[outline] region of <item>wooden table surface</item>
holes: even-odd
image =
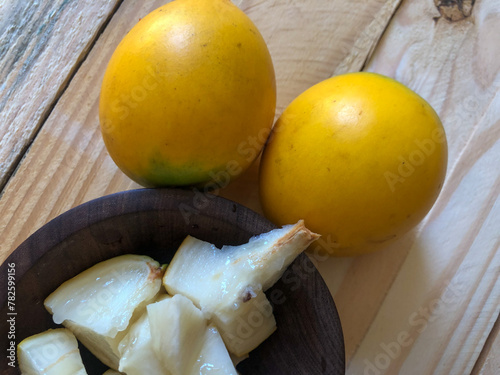
[[[500,374],[500,281],[499,235],[500,231],[500,162],[500,0],[362,0],[234,0],[257,25],[266,39],[275,64],[278,92],[277,116],[294,97],[310,86],[333,75],[360,70],[379,72],[395,78],[410,87],[431,103],[443,120],[449,143],[449,162],[446,183],[432,211],[415,230],[380,252],[356,258],[313,259],[329,287],[338,307],[344,330],[348,374]],[[50,0],[29,1],[7,0],[0,3],[0,263],[34,231],[54,217],[79,204],[110,193],[139,187],[118,170],[104,147],[98,124],[98,99],[101,80],[108,61],[118,42],[140,18],[167,1],[100,0]],[[261,212],[256,184],[258,163],[219,194]]]

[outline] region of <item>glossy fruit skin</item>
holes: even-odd
[[[379,244],[402,235],[421,221],[435,202],[445,179],[447,164],[447,144],[445,132],[438,115],[426,101],[411,90],[393,79],[378,74],[361,72],[336,76],[319,83],[298,96],[286,109],[278,120],[262,155],[260,170],[260,196],[265,215],[276,224],[286,224],[302,218],[309,229],[322,235],[323,246],[332,256],[349,256],[367,253],[379,248]]]
[[[222,186],[245,170],[255,158],[263,146],[274,120],[276,100],[276,88],[273,64],[264,39],[249,18],[228,0],[175,0],[155,10],[138,22],[123,39],[113,54],[103,78],[99,107],[101,130],[107,150],[120,169],[139,184],[149,187],[202,185],[214,180]]]

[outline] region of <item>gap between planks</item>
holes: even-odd
[[[387,1],[372,20],[372,21],[351,48],[351,53],[343,59],[343,60],[335,69],[332,73],[333,76],[353,71],[351,67],[356,66],[359,71],[363,71],[374,53],[401,5],[403,0]],[[358,55],[360,51],[362,54]]]
[[[93,48],[101,35],[107,27],[109,23],[124,1],[125,0],[118,0],[101,25],[96,31],[94,35],[89,41],[87,45],[81,52],[77,60],[69,71],[67,76],[61,83],[51,103],[50,103],[42,114],[29,139],[13,162],[3,179],[0,179],[0,199],[1,199],[9,182],[16,174],[23,161],[30,150],[33,143],[36,139],[42,128],[66,90]]]
[[[489,359],[491,354],[494,359],[494,352],[499,351],[498,347],[493,346],[495,342],[500,339],[500,314],[499,314],[487,338],[471,371],[471,375],[480,375],[485,368]]]

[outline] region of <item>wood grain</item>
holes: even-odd
[[[482,350],[479,358],[470,375],[482,375],[495,374],[500,373],[500,319],[497,318],[497,320],[486,342],[484,349]]]
[[[370,371],[390,374],[405,373],[467,373],[475,363],[485,339],[497,317],[500,295],[498,281],[500,262],[498,255],[498,229],[483,226],[500,221],[498,208],[490,209],[497,201],[500,187],[495,179],[495,162],[499,157],[498,145],[500,118],[498,98],[500,65],[493,60],[499,45],[492,46],[493,36],[500,32],[498,14],[499,2],[477,4],[474,12],[459,23],[446,21],[431,1],[403,2],[366,69],[396,78],[416,91],[434,106],[443,120],[447,133],[450,152],[447,184],[434,210],[420,226],[397,242],[387,245],[383,252],[352,259],[326,259],[319,254],[313,254],[312,258],[326,280],[337,302],[344,327],[347,357],[349,361],[348,373],[357,374]],[[460,320],[442,330],[439,337],[434,329],[427,330],[441,314],[435,314],[425,326],[427,337],[416,344],[429,307],[452,292],[460,267],[477,271],[469,280],[481,284],[482,290],[472,293],[477,285],[466,288],[470,295],[465,300],[454,300],[446,305],[447,312],[459,311]],[[441,273],[439,267],[426,271],[424,265],[431,260],[439,260],[444,267],[446,256],[452,261],[445,276],[416,288],[411,286],[427,274]],[[428,223],[439,211],[443,216],[440,231],[466,235],[462,242],[450,243],[442,234],[434,236],[432,241],[424,241],[427,234],[437,231],[437,224]],[[253,177],[245,176],[221,194],[238,200],[238,190],[248,188],[257,180],[257,166],[253,166]],[[384,362],[387,346],[397,341],[400,334],[411,343]],[[454,340],[458,346],[447,348],[442,346],[457,328],[463,333]],[[398,297],[389,308],[387,299],[401,283]],[[420,359],[424,356],[429,359],[433,353],[436,359],[425,368]],[[425,297],[420,306],[415,304],[414,290]],[[467,196],[477,189],[484,193],[472,200]],[[402,315],[400,326],[394,326],[393,316]],[[463,217],[455,224],[458,206]],[[475,320],[481,314],[482,325]],[[471,353],[464,353],[471,347],[476,349]],[[260,205],[254,204],[253,208],[260,211]],[[469,178],[464,184],[463,179],[470,174]],[[449,199],[457,193],[459,198]],[[466,304],[469,310],[461,310]],[[421,273],[413,272],[416,267]]]
[[[0,260],[4,260],[6,256],[37,228],[52,218],[78,204],[109,193],[139,187],[119,171],[109,157],[104,147],[99,130],[97,114],[100,82],[108,61],[117,44],[129,29],[142,17],[166,1],[152,1],[141,5],[125,0],[81,67],[41,130],[17,173],[9,182],[0,201],[0,233],[4,236]],[[372,24],[374,15],[386,3],[373,0],[355,9],[341,0],[325,3],[317,0],[318,11],[314,13],[306,1],[246,2],[242,6],[260,29],[267,41],[278,71],[284,70],[289,73],[279,75],[277,84],[281,89],[278,101],[281,108],[304,88],[328,76],[349,52],[346,48],[332,52],[314,53],[325,48],[315,46],[312,42],[316,36],[326,40],[330,34],[343,32],[344,43],[355,42],[365,27]],[[324,27],[329,28],[330,32],[318,36],[313,26],[308,23],[310,30],[296,33],[293,27],[297,14],[313,18],[314,14],[320,15]],[[348,16],[358,28],[342,25],[342,18]],[[273,8],[276,16],[286,11],[292,13],[287,17],[269,17]],[[323,16],[327,9],[335,18]],[[329,42],[328,47],[335,46],[335,42]]]
[[[429,374],[433,373],[450,374],[469,373],[472,368],[497,317],[500,303],[500,267],[498,225],[500,214],[498,195],[500,188],[498,173],[494,172],[500,150],[499,138],[500,134],[500,65],[490,57],[498,53],[498,46],[489,35],[500,31],[499,2],[478,2],[470,16],[458,22],[450,22],[442,17],[431,1],[413,1],[402,4],[366,69],[394,77],[413,89],[430,102],[442,117],[449,143],[449,164],[447,181],[438,201],[426,220],[415,232],[414,239],[400,256],[399,265],[393,257],[393,266],[384,268],[384,272],[395,275],[392,285],[386,284],[388,292],[363,334],[361,345],[353,352],[348,373],[361,373],[369,368],[382,373]],[[336,296],[339,306],[349,306],[349,311],[341,311],[341,315],[355,313],[356,306],[351,306]],[[399,337],[403,337],[405,345],[396,346]],[[359,336],[353,338],[353,342],[361,342]],[[351,327],[345,325],[345,330],[349,332]]]
[[[271,1],[238,0],[233,1],[255,22],[265,39],[272,56],[275,68],[278,94],[277,117],[295,97],[310,86],[338,73],[360,70],[382,34],[391,17],[401,0],[374,0],[359,2],[353,4],[343,1],[305,0],[279,0]],[[301,22],[298,28],[297,22]]]
[[[276,115],[276,119],[294,98],[311,86],[336,74],[358,71],[362,68],[373,51],[401,0],[365,1],[352,5],[348,2],[315,0],[273,1],[238,0],[234,1],[258,26],[265,39],[273,59],[276,75],[278,93]],[[237,201],[262,214],[257,188],[259,161],[257,159],[245,174],[219,192],[224,197]],[[295,27],[299,19],[302,27]]]
[[[278,115],[294,97],[306,88],[331,75],[363,68],[392,76],[411,87],[431,103],[442,118],[448,136],[450,156],[447,180],[437,204],[421,225],[399,241],[387,245],[384,251],[353,259],[324,258],[319,252],[310,254],[334,296],[344,328],[349,374],[468,374],[474,366],[497,317],[500,303],[498,235],[500,182],[498,176],[500,113],[500,68],[498,36],[500,32],[499,0],[476,1],[470,14],[458,21],[449,22],[445,2],[422,0],[403,1],[380,42],[376,44],[400,1],[368,1],[356,4],[344,1],[236,0],[256,23],[268,43],[277,70],[278,98]],[[97,111],[98,88],[108,59],[119,40],[138,19],[165,1],[137,4],[125,0],[48,118],[14,177],[9,181],[0,200],[0,262],[32,232],[52,218],[78,204],[106,194],[138,187],[117,170],[104,148],[98,128]],[[257,162],[247,173],[219,193],[258,211]],[[481,373],[494,375],[499,351],[493,347],[475,369]],[[200,207],[209,198],[200,195]]]
[[[0,9],[0,185],[1,190],[27,149],[74,72],[87,53],[102,26],[106,23],[108,16],[112,13],[120,0],[92,1],[74,1],[62,0],[33,2],[11,0],[2,2]]]

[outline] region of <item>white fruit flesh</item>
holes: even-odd
[[[231,358],[219,333],[216,327],[211,325],[206,329],[200,353],[189,375],[237,375],[237,372],[234,366]]]
[[[21,373],[25,375],[36,375],[40,374],[47,375],[85,375],[87,374],[83,365],[76,338],[70,331],[64,328],[48,330],[44,332],[27,338],[18,345],[18,360]]]
[[[45,300],[45,306],[52,315],[55,323],[64,325],[73,330],[77,338],[95,355],[105,364],[113,369],[117,369],[119,360],[117,347],[127,328],[135,311],[145,307],[157,294],[161,287],[162,270],[159,263],[148,257],[135,255],[123,255],[102,262],[86,270],[64,283]]]
[[[118,349],[121,356],[119,364],[119,370],[129,375],[141,375],[145,374],[152,375],[170,375],[170,372],[165,369],[156,355],[153,349],[150,326],[147,311],[145,311],[141,317],[129,327],[127,334],[120,343]],[[168,296],[164,296],[160,300],[171,298]]]
[[[150,304],[147,308],[152,340],[153,350],[165,368],[169,370],[173,375],[187,375],[197,359],[202,343],[200,339],[207,328],[207,323],[203,316],[202,312],[187,298],[181,295],[177,295],[169,299]]]
[[[226,254],[231,254],[226,261],[226,267],[237,275],[241,272],[250,282],[250,284],[261,284],[264,291],[268,289],[278,281],[288,267],[295,259],[299,255],[314,241],[320,237],[306,228],[302,220],[294,225],[287,225],[271,231],[251,238],[248,243],[238,246],[226,246],[222,247],[222,252]]]
[[[203,311],[205,315],[215,323],[220,332],[229,351],[239,356],[244,355],[255,348],[275,331],[276,327],[274,316],[270,314],[263,315],[264,320],[259,327],[255,327],[249,335],[241,335],[237,328],[243,329],[247,322],[246,316],[251,313],[255,298],[259,296],[259,303],[265,307],[270,306],[260,284],[254,282],[252,286],[253,277],[249,278],[247,272],[237,272],[241,269],[231,269],[225,264],[228,256],[211,244],[188,236],[181,245],[167,271],[163,283],[170,294],[181,294],[187,296]]]
[[[112,368],[118,368],[119,355],[118,350],[118,345],[125,331],[119,332],[114,339],[96,333],[92,330],[75,324],[68,320],[67,320],[62,324],[72,332],[86,348],[91,352],[103,363]]]
[[[170,294],[183,294],[192,300],[206,315],[212,319],[221,333],[230,352],[242,357],[252,350],[268,337],[276,329],[273,313],[262,313],[262,311],[270,311],[271,307],[263,292],[275,283],[294,259],[319,237],[305,228],[303,220],[294,225],[289,225],[252,238],[247,244],[236,246],[225,246],[220,249],[209,243],[188,236],[177,251],[164,276],[163,283]],[[249,335],[242,335],[237,331],[249,326],[252,328]],[[253,324],[251,319],[260,318],[259,324]]]
[[[208,324],[201,311],[187,298],[181,295],[177,295],[172,298],[148,305],[147,315],[152,339],[152,344],[155,355],[170,372],[174,375],[237,375],[229,354],[223,341],[217,329],[213,326]]]
[[[237,356],[244,356],[254,349],[269,337],[276,329],[276,322],[272,311],[272,307],[263,291],[262,290],[254,292],[254,296],[244,303],[239,299],[233,303],[228,303],[220,306],[211,317],[212,322],[217,326],[224,341],[229,351]]]

